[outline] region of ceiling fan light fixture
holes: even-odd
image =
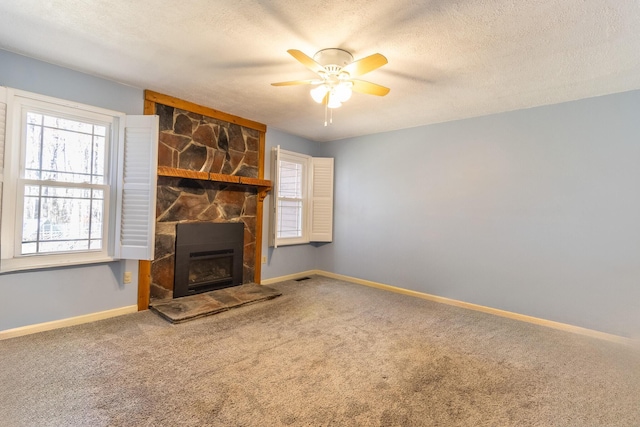
[[[331,109],[339,108],[342,104],[338,96],[337,97],[333,91],[329,94],[328,100],[327,107]]]
[[[378,53],[370,55],[355,62],[351,53],[339,48],[329,48],[318,51],[312,58],[298,50],[292,49],[286,51],[308,69],[317,74],[320,79],[308,80],[300,80],[272,83],[275,86],[285,86],[307,84],[317,86],[309,91],[312,98],[315,102],[325,105],[325,126],[332,121],[332,109],[339,108],[342,104],[350,99],[353,91],[360,93],[384,96],[389,92],[389,88],[383,86],[357,79],[360,76],[370,72],[386,64],[387,60],[384,56]]]
[[[332,94],[335,94],[336,98],[341,102],[346,102],[351,98],[352,92],[351,88],[352,84],[351,82],[342,82],[336,86]]]
[[[322,103],[329,89],[325,84],[322,84],[310,90],[311,97],[312,97],[314,101],[318,103]]]

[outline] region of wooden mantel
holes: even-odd
[[[177,177],[198,180],[210,181],[223,183],[227,183],[258,188],[257,189],[259,194],[263,192],[267,192],[271,190],[272,186],[271,181],[262,179],[207,172],[195,171],[188,170],[163,166],[158,166],[158,176]]]
[[[262,240],[263,206],[264,199],[272,187],[271,181],[264,179],[265,141],[266,125],[246,119],[221,112],[217,110],[169,96],[146,90],[145,94],[144,113],[148,115],[156,114],[156,103],[177,108],[253,129],[259,131],[258,178],[254,178],[188,170],[162,166],[158,166],[158,176],[175,177],[231,184],[255,188],[257,192],[256,224],[255,265],[254,283],[260,284],[261,280]],[[138,288],[138,311],[148,309],[150,296],[151,276],[151,261],[139,261]]]

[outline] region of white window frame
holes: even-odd
[[[333,227],[333,158],[317,158],[307,155],[284,150],[277,146],[272,149],[272,163],[271,167],[273,184],[271,199],[269,245],[273,247],[301,244],[313,242],[331,242],[333,237],[332,231]],[[302,165],[302,199],[302,212],[301,217],[302,226],[301,235],[296,237],[278,237],[279,231],[279,201],[288,199],[280,196],[279,186],[281,181],[281,160]]]
[[[67,265],[107,262],[119,259],[152,259],[155,227],[155,214],[158,117],[154,116],[128,116],[123,113],[0,86],[0,199],[2,203],[0,210],[0,272],[16,271]],[[23,120],[25,108],[92,123],[109,124],[108,146],[105,150],[106,161],[105,176],[105,220],[103,224],[103,234],[102,249],[62,253],[20,255],[23,195],[25,179],[21,174],[24,168],[24,156],[23,133],[26,127]],[[58,185],[59,181],[52,181],[51,185]],[[69,186],[78,187],[83,185],[72,184]],[[136,202],[128,202],[133,196]]]
[[[272,226],[273,242],[274,247],[288,245],[309,243],[307,206],[308,180],[307,176],[311,157],[307,155],[282,150],[277,145],[274,152],[274,171],[276,175],[273,194],[273,217]],[[301,226],[300,235],[296,237],[279,237],[280,226],[279,221],[279,201],[298,201],[302,203],[301,214]],[[301,166],[302,170],[301,177],[301,198],[288,198],[280,196],[281,172],[281,162],[293,163]]]

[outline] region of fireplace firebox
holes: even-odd
[[[243,267],[244,223],[178,223],[176,230],[175,268],[173,298],[176,298],[233,286],[242,285]]]

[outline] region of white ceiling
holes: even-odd
[[[134,86],[163,93],[256,121],[313,140],[324,141],[561,102],[640,88],[640,0],[346,0],[260,0],[0,0],[0,48]],[[312,74],[285,51],[296,48],[311,56],[319,49],[337,46],[352,52],[356,60],[377,52],[387,56],[389,63],[361,78],[392,88],[386,97],[356,94],[334,113],[334,125],[323,127],[324,108],[310,99],[308,86],[273,87],[270,82],[314,78]]]

